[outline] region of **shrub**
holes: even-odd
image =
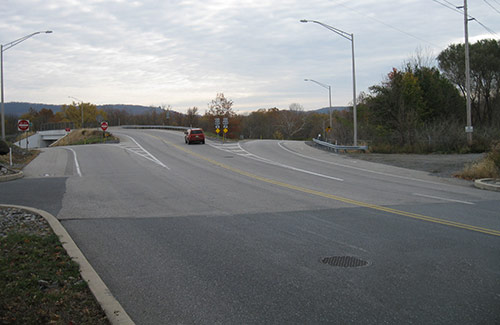
[[[0,141],[0,155],[4,155],[9,153],[10,150],[8,145],[5,141],[1,140]]]
[[[495,164],[496,168],[500,170],[500,141],[497,141],[492,144],[491,151],[488,153],[487,157]]]
[[[462,171],[455,176],[462,178],[472,180],[484,178],[497,178],[500,176],[497,168],[492,160],[485,158],[485,159],[466,165],[463,171]]]
[[[491,150],[482,160],[473,163],[466,166],[463,171],[455,176],[467,179],[495,178],[500,178],[500,141],[497,141],[492,145]]]

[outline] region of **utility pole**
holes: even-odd
[[[468,23],[469,19],[468,17],[467,0],[464,0],[464,7],[463,5],[464,13],[464,20],[465,42],[465,64],[466,86],[466,95],[467,95],[466,99],[467,121],[467,125],[465,129],[467,136],[468,145],[471,146],[472,144],[472,137],[473,129],[471,115],[471,107],[470,84],[470,71],[469,52],[468,29]]]

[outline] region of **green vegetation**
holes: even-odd
[[[36,235],[19,232],[12,232],[0,239],[0,321],[4,324],[108,324],[107,319],[88,288],[86,282],[81,279],[78,265],[69,258],[55,234],[45,235]]]
[[[3,155],[4,155],[8,154],[10,150],[9,147],[8,143],[2,140],[0,140],[0,156]]]

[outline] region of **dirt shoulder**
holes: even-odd
[[[351,158],[363,160],[405,168],[423,171],[427,172],[432,175],[440,177],[453,177],[454,174],[462,170],[466,164],[479,160],[484,157],[484,154],[429,154],[425,155],[419,154],[388,154],[366,153],[351,153],[345,155]]]

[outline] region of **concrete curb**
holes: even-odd
[[[24,175],[22,171],[20,171],[14,174],[12,174],[1,176],[0,177],[0,182],[4,182],[13,180],[18,179],[23,177]]]
[[[68,255],[80,266],[80,272],[82,277],[88,284],[89,288],[104,311],[111,324],[116,325],[131,325],[135,324],[120,304],[115,298],[102,280],[93,268],[57,218],[45,211],[30,207],[11,205],[0,205],[0,207],[9,207],[23,209],[36,213],[45,218],[55,233],[59,238]]]
[[[500,179],[486,178],[484,179],[478,179],[474,181],[474,186],[481,189],[495,191],[500,191]]]

